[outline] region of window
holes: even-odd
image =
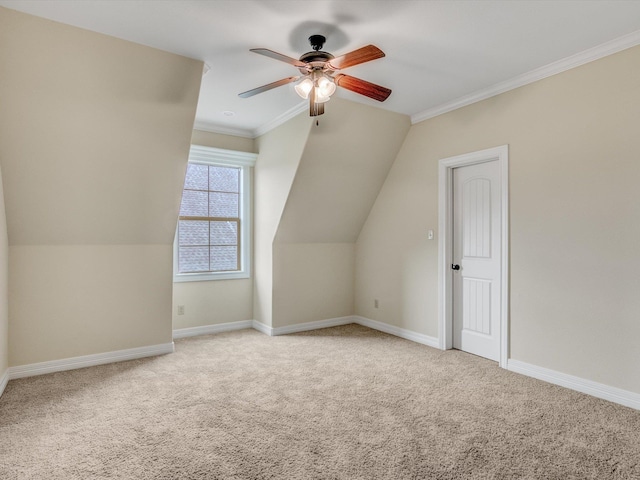
[[[250,169],[255,163],[256,154],[232,151],[194,145],[191,147],[183,191],[174,247],[174,282],[241,278],[248,278],[250,274],[251,228],[250,201],[251,186]]]

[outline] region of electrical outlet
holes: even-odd
[[[379,308],[379,303],[378,299],[374,299],[374,308],[377,308],[375,309]]]
[[[180,315],[184,315],[184,305],[178,305],[177,310],[177,314]]]

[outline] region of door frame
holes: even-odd
[[[439,348],[445,350],[453,348],[453,278],[451,269],[453,250],[453,169],[460,167],[493,161],[498,161],[500,173],[501,219],[501,262],[500,279],[501,283],[500,300],[500,348],[499,367],[507,368],[509,349],[509,246],[508,169],[508,144],[496,147],[446,158],[439,160],[439,219],[438,266],[439,276],[438,280],[439,298],[438,306],[439,326]]]

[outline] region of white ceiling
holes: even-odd
[[[349,74],[390,88],[394,91],[386,102],[380,103],[339,88],[338,96],[419,118],[438,108],[474,94],[496,90],[496,86],[550,64],[627,35],[626,45],[640,43],[640,1],[590,0],[476,1],[333,0],[0,0],[2,6],[202,60],[212,68],[204,77],[198,106],[196,124],[216,131],[252,136],[293,112],[303,111],[304,104],[289,84],[247,99],[238,98],[237,93],[299,73],[295,68],[282,62],[249,52],[249,48],[267,48],[295,58],[310,50],[307,38],[313,33],[327,36],[324,50],[339,55],[371,43],[382,49],[387,57],[347,69]]]

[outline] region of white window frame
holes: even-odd
[[[241,191],[239,206],[239,216],[241,225],[240,232],[240,270],[229,272],[178,273],[178,224],[176,224],[173,253],[173,262],[174,282],[206,281],[251,278],[252,228],[252,193],[251,168],[255,165],[257,154],[196,145],[191,145],[188,162],[194,164],[209,165],[227,167],[239,167]]]

